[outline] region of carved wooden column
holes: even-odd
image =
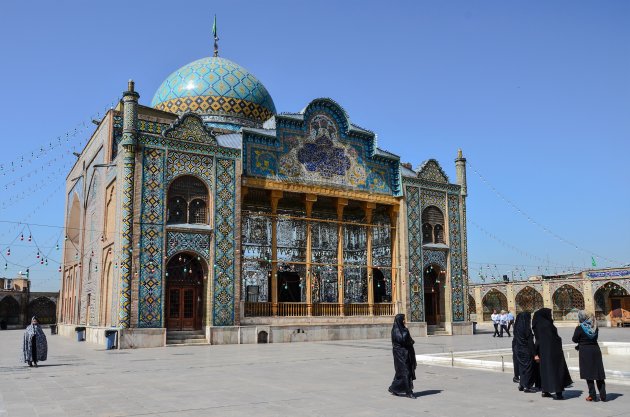
[[[394,314],[397,314],[400,310],[397,305],[398,301],[398,259],[397,242],[398,244],[398,230],[397,223],[398,221],[399,205],[389,207],[390,224],[391,226],[390,230],[391,246],[391,301],[394,309]]]
[[[277,209],[279,200],[281,199],[283,194],[282,191],[276,190],[271,190],[271,197],[272,219],[272,243],[271,241],[272,249],[271,257],[272,259],[271,282],[271,291],[272,313],[273,316],[277,316],[278,308],[278,294],[277,287],[278,289],[277,274],[278,269],[277,252]]]
[[[340,306],[340,316],[344,316],[344,300],[345,288],[343,268],[343,223],[343,213],[344,209],[348,204],[348,200],[344,198],[337,198],[337,206],[338,234],[337,263],[338,263],[338,275],[337,279],[338,289],[338,302]]]
[[[306,227],[306,292],[307,314],[308,316],[312,316],[312,275],[311,271],[312,255],[312,229],[311,221],[307,220]],[[310,219],[312,215],[312,211],[313,205],[317,198],[316,194],[305,194],[305,201],[306,217]]]
[[[373,230],[371,225],[373,216],[373,211],[376,207],[376,203],[365,202],[364,207],[365,215],[367,224],[366,237],[367,276],[368,296],[368,303],[369,315],[373,316],[374,302],[373,274],[372,245]]]

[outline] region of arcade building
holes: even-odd
[[[455,160],[456,182],[452,183],[436,159],[429,159],[415,169],[399,157],[378,147],[374,132],[353,124],[347,112],[331,98],[316,98],[296,113],[278,113],[267,88],[245,68],[216,54],[181,67],[166,78],[148,106],[139,103],[140,96],[131,80],[119,104],[102,118],[68,175],[66,183],[65,242],[58,322],[60,334],[71,335],[77,325],[86,327],[88,340],[103,344],[105,330],[116,328],[120,348],[161,346],[178,343],[205,343],[214,344],[307,341],[389,337],[394,314],[404,313],[415,337],[434,332],[472,334],[472,324],[467,319],[466,161],[460,150]]]

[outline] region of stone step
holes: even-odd
[[[206,338],[205,334],[193,334],[179,335],[175,335],[167,334],[167,340],[173,340],[194,339],[204,339]]]
[[[205,338],[203,339],[167,339],[167,346],[191,345],[195,345],[208,344],[206,339]]]

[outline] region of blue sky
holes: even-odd
[[[74,2],[6,2],[0,15],[1,78],[5,100],[0,101],[1,144],[0,248],[4,257],[10,242],[9,268],[0,275],[12,276],[29,264],[34,290],[53,290],[59,287],[58,263],[62,254],[53,248],[61,236],[64,216],[63,182],[73,158],[70,152],[80,150],[87,139],[91,122],[119,99],[129,77],[134,79],[143,104],[148,104],[161,82],[178,67],[212,53],[212,14],[218,14],[220,54],[248,68],[267,86],[279,111],[298,111],[316,97],[331,97],[345,107],[353,122],[378,133],[379,146],[399,155],[415,167],[428,158],[437,158],[451,179],[455,179],[454,158],[459,147],[468,159],[468,240],[471,279],[478,279],[480,266],[489,279],[503,274],[521,276],[590,267],[593,255],[598,267],[630,264],[630,176],[627,162],[630,152],[630,2],[544,1],[431,1],[324,1],[134,2],[113,0],[106,3]],[[39,264],[33,242],[27,242],[29,232],[50,259],[48,266]],[[17,221],[48,225],[25,228],[25,241],[18,240],[25,226],[6,222]]]

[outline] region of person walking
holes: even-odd
[[[534,313],[532,327],[535,338],[536,355],[533,359],[540,362],[540,374],[542,394],[543,397],[552,397],[551,392],[555,393],[554,400],[560,400],[564,399],[563,394],[564,389],[573,383],[571,379],[565,359],[562,347],[562,339],[558,334],[556,326],[553,324],[552,311],[548,308],[542,308]]]
[[[508,336],[510,331],[514,325],[515,321],[515,316],[513,315],[511,311],[507,311],[507,315],[508,325],[507,329],[508,331]]]
[[[413,380],[415,380],[415,370],[417,366],[414,346],[414,341],[405,325],[405,314],[399,314],[395,316],[393,327],[391,333],[393,355],[394,361],[395,375],[392,383],[387,390],[394,395],[403,396],[416,399],[413,393]]]
[[[589,391],[586,401],[597,401],[594,381],[596,381],[601,401],[606,401],[605,376],[601,350],[598,344],[598,329],[596,319],[593,315],[582,310],[578,312],[579,325],[575,329],[572,341],[577,344],[576,348],[579,352],[579,358],[580,378],[586,380]]]
[[[30,325],[25,330],[23,338],[23,356],[24,362],[28,364],[31,368],[33,366],[37,367],[39,362],[47,360],[47,340],[42,328],[39,324],[36,316],[33,316]]]
[[[513,348],[513,352],[515,349],[515,367],[518,367],[519,376],[518,380],[519,384],[518,390],[529,393],[537,392],[533,388],[535,382],[535,365],[534,358],[536,353],[534,339],[531,328],[531,313],[527,312],[522,312],[517,315],[514,329]]]
[[[496,309],[493,309],[493,313],[491,315],[491,320],[493,324],[494,328],[494,332],[493,337],[495,337],[499,336],[499,321],[500,323],[499,317],[499,313],[498,315]]]
[[[507,333],[508,337],[512,337],[508,329],[508,316],[506,311],[501,309],[501,313],[499,317],[500,327],[500,333],[499,337],[503,337],[504,330]]]

